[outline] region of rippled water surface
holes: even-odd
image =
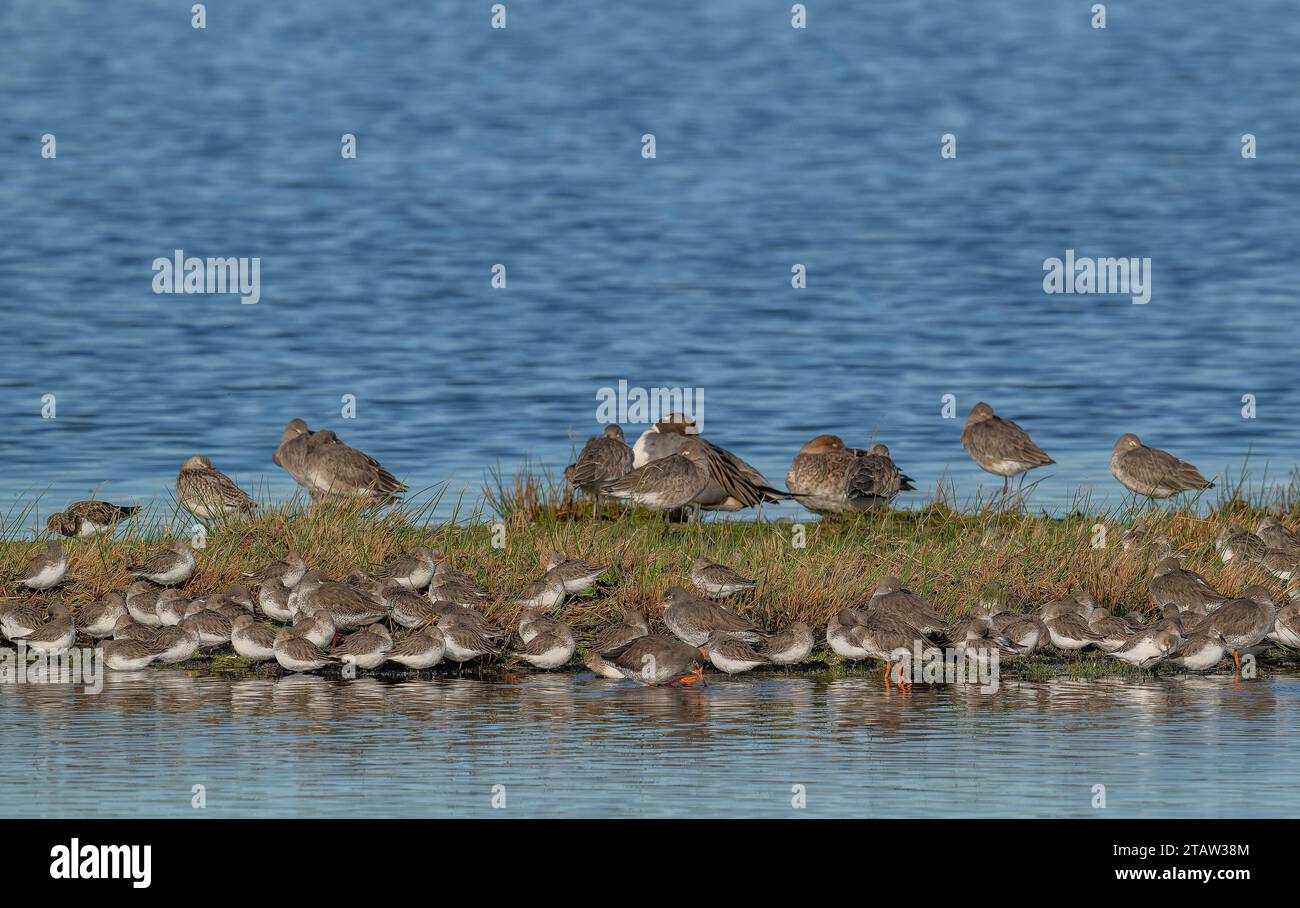
[[[371,678],[345,682],[306,676],[241,681],[154,671],[111,675],[103,692],[94,697],[64,686],[0,685],[0,816],[453,816],[961,816],[1300,816],[1300,753],[1293,744],[1300,717],[1300,677],[1284,674],[1236,684],[1230,676],[1127,682],[1006,683],[993,695],[962,687],[884,692],[876,676],[821,682],[804,676],[714,680],[703,690],[648,688],[572,675],[526,676],[516,682],[453,678],[388,684]],[[807,806],[800,812],[791,807],[794,785],[805,785]],[[194,785],[204,785],[207,805],[201,814],[191,805]],[[1106,809],[1092,808],[1095,785],[1105,785]],[[491,807],[497,785],[505,786],[505,811]]]
[[[1245,462],[1285,476],[1300,449],[1294,337],[1300,129],[1300,20],[1287,0],[1250,3],[1228,15],[1211,0],[1114,8],[1106,31],[1090,29],[1088,4],[1024,1],[818,5],[805,32],[789,28],[787,3],[511,4],[507,30],[491,30],[487,5],[238,0],[210,6],[207,30],[190,29],[188,6],[11,0],[0,7],[0,304],[6,341],[0,367],[0,502],[13,509],[44,493],[44,514],[75,495],[165,501],[180,463],[194,453],[277,497],[293,487],[269,460],[285,421],[299,415],[374,453],[415,490],[446,481],[452,493],[477,494],[487,466],[564,462],[595,427],[595,390],[614,385],[704,388],[706,433],[780,480],[799,445],[821,431],[885,440],[925,493],[946,477],[965,501],[985,482],[958,445],[960,423],[939,418],[941,395],[956,394],[960,418],[980,398],[1022,422],[1058,461],[1033,501],[1059,510],[1081,485],[1106,502],[1117,489],[1106,468],[1113,438],[1132,430],[1217,474]],[[1070,247],[1088,256],[1152,257],[1153,299],[1143,307],[1119,297],[1043,295],[1042,262]],[[196,256],[260,256],[263,300],[152,294],[151,261],[179,247]],[[358,136],[359,158],[339,158],[342,133]],[[941,134],[957,135],[958,159],[939,158]],[[489,289],[492,264],[508,265],[508,288]],[[1258,160],[1240,157],[1242,133],[1258,136]],[[789,287],[794,262],[808,266],[807,290]],[[58,139],[58,160],[40,159],[40,136]],[[339,418],[342,395],[357,396],[356,421]],[[640,157],[642,134],[657,135],[657,159]],[[1240,418],[1245,393],[1257,395],[1258,419]],[[57,419],[40,419],[44,394],[56,395]]]

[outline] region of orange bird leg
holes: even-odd
[[[889,680],[891,666],[892,664],[891,660],[887,659],[887,663],[885,672],[884,676],[884,680],[885,688],[888,689],[890,684],[890,678]]]
[[[1234,662],[1236,669],[1239,674],[1240,671],[1240,658],[1238,649],[1234,649]]]

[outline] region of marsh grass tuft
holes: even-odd
[[[1167,534],[1176,554],[1226,592],[1235,592],[1256,581],[1280,591],[1280,584],[1249,563],[1222,564],[1213,547],[1216,534],[1229,522],[1252,528],[1266,513],[1279,514],[1294,527],[1300,520],[1300,501],[1294,476],[1286,487],[1252,487],[1243,479],[1226,488],[1205,510],[1127,507],[1110,514],[1088,513],[1085,497],[1074,512],[1059,518],[1017,510],[959,508],[942,484],[931,501],[918,508],[804,522],[805,547],[795,548],[792,522],[712,521],[663,529],[658,516],[608,506],[592,521],[590,499],[576,499],[549,474],[528,471],[507,479],[494,472],[481,503],[455,502],[452,520],[433,520],[442,502],[441,489],[412,494],[410,504],[375,513],[350,505],[313,506],[300,497],[276,503],[262,501],[253,515],[212,525],[187,592],[197,595],[245,581],[243,574],[294,549],[334,578],[386,561],[420,544],[443,552],[497,595],[488,615],[508,627],[519,616],[506,600],[543,571],[546,553],[555,551],[613,565],[606,582],[597,592],[567,600],[561,613],[578,629],[590,629],[617,619],[625,608],[641,608],[655,621],[666,587],[686,583],[692,559],[702,556],[720,561],[759,581],[755,593],[733,600],[738,608],[769,628],[802,619],[819,631],[835,609],[863,604],[882,575],[896,574],[950,618],[969,613],[987,583],[997,580],[1009,595],[1032,607],[1078,587],[1118,614],[1133,609],[1151,614],[1146,588],[1159,552],[1153,548],[1122,552],[1119,537],[1133,523]],[[173,507],[141,514],[108,539],[66,540],[70,582],[58,594],[72,605],[130,585],[126,567],[169,538],[188,537],[194,521]],[[3,527],[10,540],[0,542],[0,573],[9,578],[40,544],[31,539],[31,508],[4,516]],[[505,548],[494,548],[492,525],[498,518],[506,524]],[[1093,548],[1094,527],[1105,526],[1105,547]]]

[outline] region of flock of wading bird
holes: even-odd
[[[512,635],[484,615],[499,600],[441,555],[422,548],[337,581],[310,567],[295,552],[245,575],[259,589],[256,598],[244,584],[192,599],[179,589],[195,572],[199,556],[188,542],[174,542],[128,570],[137,579],[125,593],[110,593],[74,612],[61,603],[19,598],[0,600],[0,636],[50,654],[74,646],[78,634],[100,641],[107,666],[125,671],[191,659],[202,649],[227,646],[252,663],[275,661],[286,671],[305,672],[340,665],[372,671],[389,662],[415,670],[502,656]],[[1123,545],[1164,545],[1148,592],[1161,617],[1150,622],[1140,614],[1114,615],[1080,591],[1027,611],[990,587],[970,616],[951,624],[894,576],[883,579],[863,607],[839,610],[829,618],[825,634],[828,647],[845,660],[877,659],[889,664],[932,646],[949,646],[976,659],[1024,656],[1046,646],[1073,653],[1091,646],[1141,669],[1167,662],[1192,670],[1211,670],[1231,653],[1239,671],[1240,657],[1273,643],[1300,650],[1300,604],[1279,608],[1268,590],[1255,584],[1238,597],[1228,596],[1172,557],[1168,541],[1128,532]],[[867,450],[849,448],[835,435],[818,435],[798,451],[781,491],[739,457],[699,436],[689,418],[676,414],[652,426],[629,448],[617,426],[590,440],[564,474],[572,485],[594,496],[626,500],[653,511],[734,510],[789,496],[821,514],[885,506],[910,485],[882,444]],[[701,679],[705,660],[727,674],[806,661],[816,641],[812,629],[801,621],[775,632],[757,625],[725,600],[757,585],[725,565],[698,559],[688,573],[695,592],[673,585],[662,596],[662,621],[669,634],[653,633],[643,613],[628,611],[621,622],[598,632],[585,648],[585,665],[600,676],[655,684],[689,684]],[[319,500],[348,500],[378,506],[395,501],[406,488],[372,457],[297,419],[290,422],[272,459]],[[591,591],[612,567],[552,553],[542,576],[503,601],[521,612],[517,631],[523,645],[510,656],[542,670],[561,668],[573,659],[578,645],[573,629],[556,615],[567,598]],[[980,403],[971,409],[961,443],[983,469],[1004,477],[1004,496],[1010,477],[1053,462],[1021,428]],[[1130,490],[1156,499],[1212,485],[1192,466],[1127,434],[1115,443],[1110,470]],[[205,522],[253,510],[254,501],[204,456],[183,463],[176,481],[176,502]],[[1300,576],[1300,537],[1269,517],[1256,534],[1230,527],[1217,540],[1221,558],[1256,562],[1284,581]],[[48,518],[47,529],[71,538],[109,533],[137,508],[83,500]],[[11,579],[23,591],[39,593],[64,585],[68,560],[60,542],[52,541]]]

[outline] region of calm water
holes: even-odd
[[[562,464],[593,429],[596,389],[616,384],[704,388],[706,435],[739,451],[778,481],[801,443],[820,431],[884,440],[925,490],[947,477],[967,501],[983,480],[958,446],[960,423],[939,418],[941,395],[956,394],[960,418],[978,398],[1021,421],[1059,462],[1033,501],[1060,509],[1082,485],[1108,501],[1117,488],[1105,469],[1113,438],[1130,429],[1217,474],[1231,464],[1287,475],[1300,445],[1294,347],[1282,329],[1294,323],[1300,144],[1300,22],[1289,0],[1252,3],[1228,16],[1211,0],[1112,10],[1109,29],[1091,30],[1087,3],[835,4],[816,7],[806,31],[791,30],[786,6],[663,1],[650,9],[513,2],[506,31],[488,28],[488,6],[394,0],[379,9],[342,0],[211,4],[207,31],[190,29],[188,6],[9,0],[0,11],[0,207],[0,304],[7,343],[0,361],[0,502],[9,510],[44,492],[42,514],[78,495],[165,501],[181,461],[202,452],[245,484],[287,495],[293,485],[269,460],[285,421],[299,415],[376,454],[411,486],[477,494],[489,465]],[[1154,298],[1144,307],[1120,297],[1043,295],[1042,262],[1069,247],[1083,255],[1152,257]],[[235,297],[153,295],[151,261],[179,247],[191,255],[261,257],[262,302],[242,307]],[[1258,135],[1259,160],[1240,158],[1241,133]],[[359,158],[339,158],[342,133],[358,135]],[[789,288],[792,263],[808,265],[808,289]],[[1258,420],[1239,418],[1242,394],[1258,396]],[[958,159],[940,160],[939,139],[957,134]],[[508,289],[490,290],[489,269],[507,264]],[[40,159],[40,136],[57,136],[58,160]],[[356,421],[340,419],[341,395],[357,395]],[[640,136],[656,134],[658,159],[641,159]],[[40,419],[42,395],[56,395],[57,419]]]
[[[114,675],[98,697],[55,686],[0,686],[0,735],[7,759],[0,763],[0,816],[865,816],[1300,816],[1300,756],[1292,734],[1300,718],[1300,677],[1280,676],[1234,685],[1231,676],[1145,682],[1008,684],[991,696],[963,688],[884,693],[875,677],[819,683],[808,678],[722,679],[701,690],[650,689],[583,676],[529,676],[511,684],[449,679],[392,684],[366,678],[348,683],[307,676],[237,681],[151,672]],[[207,805],[202,814],[191,806],[193,785],[205,785]],[[807,808],[790,807],[795,784],[806,786]],[[1090,807],[1096,784],[1106,785],[1106,810]],[[495,785],[505,785],[505,812],[491,807]]]

